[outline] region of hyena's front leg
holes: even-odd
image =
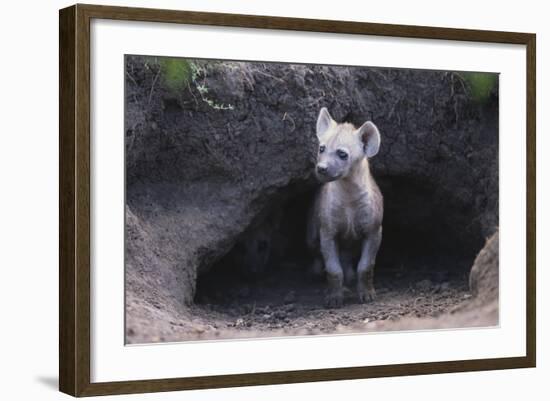
[[[325,302],[327,307],[340,307],[343,303],[343,273],[339,258],[337,245],[334,236],[327,233],[321,232],[320,239],[321,251],[323,256],[327,279],[328,287]]]
[[[363,242],[361,257],[357,269],[358,280],[357,284],[358,294],[360,302],[374,301],[376,295],[373,283],[375,261],[382,237],[382,226],[376,232],[370,235]]]

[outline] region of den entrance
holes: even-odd
[[[405,177],[378,177],[378,182],[384,195],[385,208],[382,245],[378,255],[375,274],[376,301],[360,305],[353,286],[347,291],[344,307],[337,309],[325,309],[324,304],[325,277],[310,271],[311,258],[305,245],[305,234],[308,211],[316,188],[295,193],[266,210],[241,236],[232,249],[198,278],[193,312],[218,330],[250,330],[250,336],[261,335],[266,332],[303,329],[311,333],[329,333],[340,327],[353,326],[402,317],[434,317],[449,311],[468,297],[468,275],[476,254],[483,245],[483,236],[465,235],[458,225],[470,220],[469,211],[456,206],[450,193],[447,199],[430,184]]]

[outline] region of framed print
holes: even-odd
[[[74,396],[85,396],[531,367],[536,362],[535,269],[535,34],[85,5],[76,5],[60,11],[60,390]]]

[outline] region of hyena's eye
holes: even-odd
[[[347,160],[348,158],[348,153],[344,151],[339,149],[338,151],[337,149],[337,154],[339,158],[343,160]]]
[[[319,148],[319,153],[324,153],[325,149],[326,151],[326,147],[325,145],[321,145]]]

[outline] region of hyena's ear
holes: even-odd
[[[375,124],[370,121],[366,121],[357,131],[360,137],[363,144],[363,149],[366,156],[368,158],[375,156],[379,150],[381,140],[379,131]]]
[[[319,139],[323,136],[334,122],[334,121],[328,111],[327,108],[323,107],[320,111],[317,121],[316,129],[317,135]]]

